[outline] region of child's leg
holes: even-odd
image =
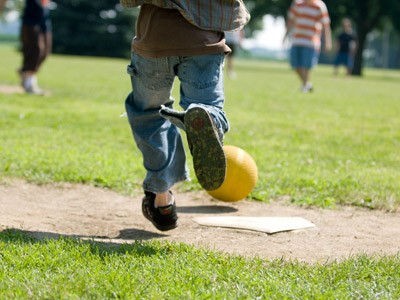
[[[21,33],[22,53],[23,57],[22,62],[22,66],[19,71],[21,78],[21,83],[23,87],[27,93],[36,94],[41,94],[44,92],[38,87],[36,74],[40,63],[41,37],[40,26],[31,26],[23,25],[21,29]]]
[[[176,182],[188,179],[188,171],[186,167],[186,158],[180,134],[178,128],[160,116],[159,112],[161,105],[166,105],[171,106],[173,101],[170,95],[174,78],[173,63],[169,58],[149,59],[133,54],[131,64],[128,68],[128,72],[131,76],[133,90],[128,96],[126,100],[126,109],[128,117],[136,143],[143,156],[143,160],[147,173],[143,185],[144,190],[156,194],[163,193],[169,190]]]
[[[206,109],[211,116],[221,136],[229,130],[229,123],[223,110],[225,98],[224,92],[223,71],[224,53],[219,54],[184,57],[178,67],[177,74],[181,83],[180,94],[180,104],[183,109],[187,110],[191,108],[200,106]]]
[[[43,63],[50,54],[52,50],[52,33],[49,31],[45,31],[40,33],[39,42],[40,53],[38,63],[37,69],[39,69]]]
[[[37,72],[38,64],[40,60],[40,26],[31,26],[23,25],[21,29],[21,35],[22,51],[23,57],[21,71],[24,72]]]
[[[217,189],[223,182],[225,178],[226,162],[222,146],[223,134],[229,130],[229,123],[223,110],[224,102],[223,77],[223,71],[222,67],[224,58],[224,54],[216,54],[214,55],[209,55],[186,57],[182,59],[176,71],[181,82],[181,97],[180,104],[185,110],[184,123],[189,145],[193,159],[194,169],[200,184],[204,189],[211,190]]]

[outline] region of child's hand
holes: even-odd
[[[325,41],[325,48],[324,46],[325,51],[330,51],[332,48],[332,42],[330,40],[326,40],[328,41]]]

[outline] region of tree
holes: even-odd
[[[277,17],[279,16],[286,17],[289,8],[293,0],[254,0],[252,1],[247,1],[246,4],[251,13],[251,19],[248,25],[249,31],[253,31],[260,28],[262,21],[263,17],[267,14]]]
[[[363,52],[366,44],[367,34],[376,29],[382,30],[387,22],[391,22],[400,33],[400,23],[399,19],[400,9],[400,2],[391,0],[357,0],[353,1],[343,0],[325,0],[326,4],[328,5],[333,22],[333,26],[339,23],[342,17],[349,17],[354,20],[358,37],[358,48],[355,57],[353,71],[353,75],[362,75],[363,63]]]
[[[5,13],[15,10],[19,10],[22,8],[23,4],[23,0],[16,0],[12,1],[8,0],[0,0],[0,4],[4,7],[1,7],[0,8],[3,8],[3,9]],[[0,13],[1,13],[1,9],[0,9]],[[0,15],[1,17],[1,14]]]
[[[349,17],[354,21],[358,37],[358,48],[356,53],[353,71],[353,75],[362,75],[363,61],[363,52],[366,45],[367,34],[376,29],[382,29],[385,23],[391,22],[396,29],[400,32],[400,1],[388,0],[324,0],[328,8],[332,22],[332,27],[335,28],[340,22],[342,18]],[[251,11],[252,19],[249,25],[250,30],[256,29],[260,21],[264,15],[269,14],[276,16],[281,16],[285,17],[292,0],[252,0],[248,5]]]
[[[138,11],[138,9],[124,10],[118,2],[114,0],[93,1],[91,0],[54,0],[55,5],[51,13],[53,24],[53,32],[54,40],[53,53],[80,55],[116,57],[130,57],[130,46],[134,33],[134,26]]]

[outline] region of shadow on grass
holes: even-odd
[[[11,228],[0,231],[0,242],[10,243],[37,244],[47,244],[54,243],[54,241],[60,240],[66,243],[78,246],[81,245],[89,245],[92,253],[97,254],[102,257],[111,254],[124,254],[128,253],[143,256],[159,255],[164,252],[168,252],[171,248],[169,243],[163,244],[156,241],[145,241],[165,236],[166,235],[141,230],[131,229],[127,229],[120,231],[120,235],[114,239],[130,240],[131,242],[127,243],[121,242],[121,243],[113,241],[109,237],[74,235],[60,234],[49,232],[23,230]]]

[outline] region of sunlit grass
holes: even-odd
[[[285,62],[281,63],[238,60],[236,64],[237,80],[226,80],[226,109],[231,125],[231,131],[226,135],[225,144],[232,144],[243,148],[253,156],[257,163],[259,171],[259,182],[250,197],[268,202],[284,196],[295,204],[331,207],[340,204],[348,204],[392,210],[399,208],[400,198],[399,180],[400,176],[400,119],[398,115],[400,104],[398,100],[400,72],[367,69],[363,78],[333,76],[331,66],[318,66],[313,75],[315,90],[314,94],[300,94],[298,79]],[[20,177],[37,182],[65,181],[78,182],[111,188],[122,193],[141,193],[140,187],[144,176],[141,157],[134,143],[126,117],[119,116],[124,112],[124,100],[130,89],[130,80],[126,72],[127,59],[115,59],[59,56],[53,55],[44,65],[39,77],[43,87],[52,91],[52,97],[32,97],[25,95],[0,95],[2,109],[0,113],[0,176]],[[0,69],[2,84],[18,84],[16,70],[20,59],[19,54],[9,47],[2,46],[0,52],[8,63]],[[180,189],[200,189],[193,175],[194,182],[179,184]],[[173,95],[178,99],[177,84]],[[190,155],[188,166],[192,168]]]
[[[189,299],[375,299],[398,299],[400,295],[400,259],[399,255],[368,257],[362,254],[343,261],[335,261],[311,265],[297,261],[284,261],[279,259],[268,261],[256,258],[248,259],[242,257],[224,255],[213,251],[197,249],[183,244],[152,242],[139,242],[129,245],[106,244],[68,239],[48,240],[36,240],[19,231],[7,230],[0,233],[0,297],[4,299]]]

